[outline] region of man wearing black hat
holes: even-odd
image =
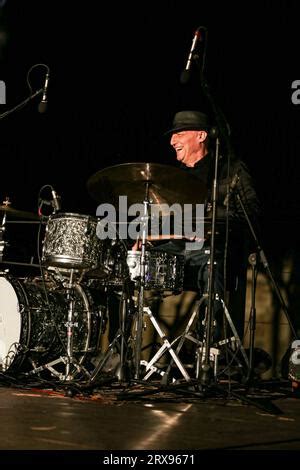
[[[247,233],[247,227],[242,209],[234,194],[228,197],[228,187],[238,191],[251,220],[255,222],[259,213],[259,203],[252,183],[252,179],[245,164],[241,160],[231,157],[231,159],[220,157],[218,164],[216,245],[215,252],[215,283],[214,290],[220,298],[225,300],[225,292],[236,289],[237,279],[240,285],[244,283],[244,291],[242,295],[242,305],[238,305],[239,309],[236,327],[240,335],[243,335],[247,257],[248,253],[245,248],[245,233]],[[165,134],[170,136],[170,143],[176,153],[176,157],[182,169],[197,177],[206,185],[208,193],[205,205],[206,233],[210,230],[211,225],[209,220],[212,212],[211,195],[215,167],[214,148],[214,138],[215,128],[212,128],[207,115],[199,111],[189,110],[176,113],[173,122],[173,127]],[[210,238],[208,234],[202,249],[188,251],[183,249],[183,244],[176,241],[169,242],[158,248],[174,254],[184,252],[185,258],[185,290],[197,290],[201,296],[208,291],[208,265],[210,257]],[[220,303],[214,302],[215,317],[213,335],[214,341],[219,340],[218,316],[222,315],[215,312],[220,309]],[[223,283],[226,278],[226,287]]]
[[[176,152],[177,159],[181,164],[182,169],[186,170],[200,179],[205,183],[209,192],[211,188],[214,174],[214,163],[211,134],[214,129],[210,124],[207,115],[198,111],[183,111],[176,113],[173,122],[173,127],[165,134],[170,135],[170,143]],[[220,159],[218,173],[219,177],[218,186],[218,217],[224,217],[226,212],[226,197],[227,185],[231,184],[236,174],[239,177],[236,185],[237,189],[242,196],[243,201],[246,205],[248,215],[256,217],[259,212],[259,205],[256,193],[253,187],[252,179],[245,164],[240,160],[233,158],[229,162],[227,158],[221,157]],[[229,202],[229,215],[230,219],[239,220],[243,221],[243,212],[233,197]]]

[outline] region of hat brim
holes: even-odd
[[[177,133],[186,130],[203,130],[207,132],[209,131],[209,128],[205,126],[200,126],[195,125],[195,126],[190,125],[188,126],[181,126],[173,128],[165,132],[164,135],[167,136],[171,134]]]

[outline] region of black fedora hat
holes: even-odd
[[[209,120],[207,115],[199,111],[189,110],[181,111],[176,113],[173,119],[172,128],[165,133],[166,135],[182,131],[183,130],[204,130],[208,131],[210,127]]]

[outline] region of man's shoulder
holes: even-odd
[[[222,162],[220,170],[220,175],[223,179],[227,177],[227,175],[231,176],[235,174],[239,174],[241,172],[249,172],[248,167],[246,163],[242,160],[237,158],[233,159],[229,161],[225,159]]]

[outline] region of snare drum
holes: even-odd
[[[103,242],[97,237],[96,233],[97,219],[91,216],[71,213],[61,213],[50,216],[47,223],[45,237],[43,242],[42,259],[43,264],[47,266],[80,269],[93,269],[97,267],[101,258],[101,253]]]
[[[179,255],[174,255],[162,252],[146,251],[145,254],[145,289],[168,290],[178,292],[182,291],[183,287],[184,269],[184,257]],[[127,258],[127,264],[129,269],[131,280],[138,284],[140,279],[141,259],[141,251],[128,251]]]

